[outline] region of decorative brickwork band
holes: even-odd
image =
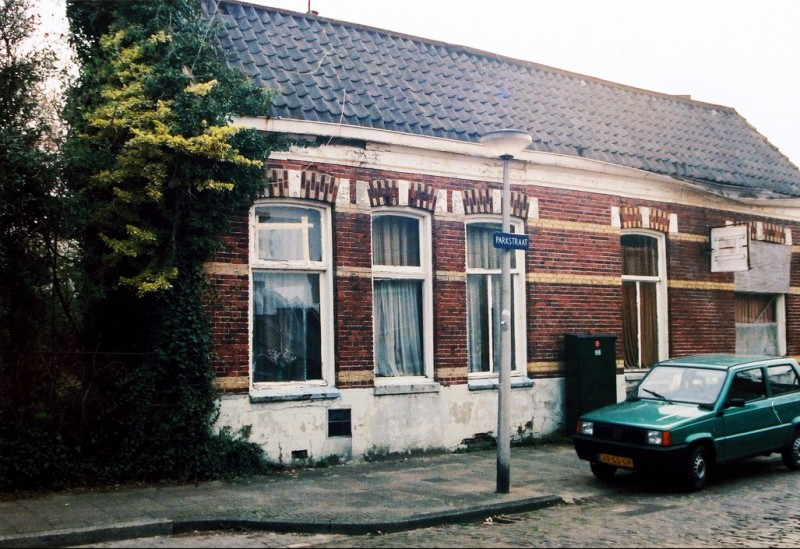
[[[334,177],[320,172],[278,169],[272,168],[266,170],[265,177],[265,185],[260,194],[261,198],[300,198],[333,203],[337,192],[339,181]]]
[[[780,225],[772,223],[749,223],[750,237],[753,240],[757,240],[771,243],[782,244],[786,244],[786,231],[784,227]]]
[[[266,184],[260,193],[260,197],[272,198],[285,197],[289,196],[288,170],[274,169],[266,169]]]
[[[372,180],[370,184],[368,191],[371,207],[383,206],[395,206],[399,205],[399,188],[397,180]]]
[[[629,229],[644,228],[666,233],[670,233],[670,212],[654,208],[634,206],[624,206],[620,208],[620,225],[622,229]]]
[[[437,199],[435,190],[432,186],[422,183],[416,182],[412,182],[409,187],[408,196],[408,205],[412,207],[429,211],[434,211]]]
[[[493,203],[491,193],[489,189],[467,189],[464,193],[464,208],[465,214],[493,213]]]
[[[665,233],[669,233],[670,221],[670,213],[659,209],[651,208],[649,216],[649,225],[651,229]]]
[[[640,208],[635,206],[623,206],[620,210],[620,214],[621,228],[625,229],[638,228],[642,228],[643,224],[642,217],[642,213]]]
[[[495,207],[493,195],[491,189],[469,189],[464,192],[464,208],[465,214],[498,213],[503,211],[499,204]],[[510,196],[510,215],[516,217],[523,218],[527,218],[529,206],[529,201],[528,196],[524,193],[515,191],[511,191]]]
[[[521,218],[527,218],[529,204],[527,195],[524,193],[512,191],[510,194],[510,207],[511,205],[510,215]]]
[[[332,176],[318,172],[311,172],[303,171],[301,174],[301,198],[304,198],[332,203],[334,201],[338,185],[338,180]]]
[[[437,199],[435,189],[431,186],[424,183],[390,179],[391,180],[374,180],[370,182],[368,192],[371,207],[384,206],[408,206],[429,211],[434,211]]]

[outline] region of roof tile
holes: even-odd
[[[686,98],[642,90],[529,62],[462,47],[300,13],[222,0],[214,16],[224,21],[217,39],[226,51],[229,64],[255,77],[257,83],[281,92],[274,102],[272,116],[340,123],[342,99],[346,96],[346,123],[451,139],[477,141],[482,132],[514,126],[529,131],[533,137],[532,149],[594,159],[691,180],[741,188],[745,192],[800,197],[800,170],[732,108],[699,102]]]

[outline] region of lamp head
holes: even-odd
[[[486,133],[480,138],[480,142],[488,147],[495,156],[502,158],[511,158],[517,153],[525,149],[532,141],[532,137],[524,131],[512,129],[504,129]]]

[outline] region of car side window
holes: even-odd
[[[742,399],[747,402],[766,397],[766,393],[762,370],[760,367],[747,370],[737,372],[734,376],[728,396],[728,400],[735,399]]]
[[[800,380],[794,368],[788,364],[783,365],[768,366],[768,379],[771,395],[778,395],[793,392],[800,390]]]

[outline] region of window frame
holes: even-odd
[[[374,280],[418,280],[422,282],[422,325],[423,347],[422,351],[423,375],[417,376],[377,376],[376,328],[376,321],[373,301],[373,371],[375,386],[433,382],[434,376],[433,329],[434,325],[433,312],[432,234],[432,216],[428,213],[411,207],[384,206],[372,208],[370,215],[370,254],[372,258],[372,250],[374,235],[372,222],[376,217],[391,216],[411,218],[418,221],[420,266],[403,266],[375,265],[371,257],[371,276],[374,302]]]
[[[726,403],[730,404],[731,400],[741,398],[747,403],[759,400],[764,400],[768,398],[767,387],[768,378],[764,366],[757,366],[757,367],[742,369],[735,372],[733,374],[726,398]],[[738,392],[742,383],[753,391],[751,392],[742,393]]]
[[[506,252],[513,254],[510,272],[513,290],[510,296],[514,313],[513,322],[514,361],[511,371],[511,376],[527,376],[527,351],[526,308],[525,250],[512,249]],[[499,277],[502,273],[502,265],[495,269],[474,268],[469,266],[467,225],[489,224],[497,226],[497,231],[502,231],[502,218],[498,216],[486,215],[469,215],[465,221],[464,228],[465,266],[465,297],[466,299],[467,278],[471,275],[495,275]],[[492,364],[494,354],[490,352],[490,370],[486,372],[469,372],[469,362],[467,366],[469,379],[499,378],[500,366]],[[510,222],[511,233],[525,234],[524,221],[511,217]],[[466,343],[469,347],[469,337],[467,333]]]
[[[621,282],[634,282],[637,286],[637,312],[642,310],[639,302],[640,290],[640,283],[645,282],[654,283],[656,288],[656,320],[658,340],[657,358],[656,363],[669,357],[669,316],[668,299],[666,239],[665,234],[659,231],[638,228],[634,229],[622,229],[620,236],[620,257],[623,251],[622,237],[630,235],[644,236],[655,239],[658,250],[658,272],[656,276],[634,275],[627,275],[621,272]],[[641,331],[637,335],[638,354],[640,363],[634,367],[626,367],[630,370],[648,370],[649,367],[641,365]],[[641,321],[639,321],[639,330],[641,330]]]
[[[800,377],[797,372],[791,364],[788,363],[784,364],[775,364],[767,366],[767,383],[770,397],[778,397],[783,395],[795,393],[800,391]],[[774,378],[779,378],[782,376],[786,376],[790,371],[793,382],[788,384],[784,383],[780,383]],[[785,372],[777,371],[780,369],[785,369]]]
[[[258,199],[251,207],[249,213],[248,314],[248,353],[250,386],[251,390],[285,388],[290,391],[295,388],[314,386],[335,386],[334,323],[332,236],[332,214],[330,206],[314,202],[294,200]],[[317,274],[319,278],[320,334],[321,380],[255,382],[253,356],[254,317],[253,304],[254,276],[255,272]],[[258,209],[265,207],[283,207],[316,210],[320,215],[321,232],[320,234],[321,260],[267,260],[258,257],[258,232],[259,225],[256,213]]]

